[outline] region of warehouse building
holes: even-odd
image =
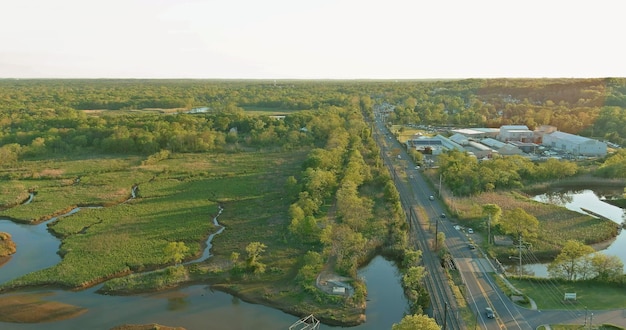
[[[500,130],[497,139],[504,142],[512,141],[533,142],[534,132],[528,129],[527,125],[505,125],[500,127]]]
[[[607,153],[607,144],[600,141],[588,138],[559,131],[557,131],[543,135],[542,144],[553,149],[557,149],[574,155],[578,155],[594,157],[604,157]]]

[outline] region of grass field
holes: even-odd
[[[529,297],[534,300],[539,310],[560,309],[580,309],[584,310],[586,308],[594,310],[622,309],[626,308],[626,288],[617,286],[613,284],[603,284],[592,282],[564,282],[547,279],[509,279],[513,286]],[[564,303],[564,293],[576,293],[576,302],[572,302]]]

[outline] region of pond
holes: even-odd
[[[138,324],[157,323],[169,326],[178,326],[190,329],[287,329],[299,318],[265,306],[246,303],[231,295],[213,290],[208,285],[193,285],[164,292],[127,296],[109,296],[95,293],[100,286],[77,292],[60,290],[40,289],[26,291],[47,292],[52,294],[45,299],[74,305],[88,309],[86,313],[72,319],[46,323],[46,329],[72,329],[77,328],[108,329],[121,324]],[[401,287],[401,276],[393,263],[381,257],[377,257],[359,271],[359,276],[365,280],[368,288],[368,306],[366,312],[367,322],[351,329],[365,330],[373,329],[390,329],[393,323],[399,322],[408,310],[408,304]],[[0,284],[30,272],[49,267],[61,261],[57,253],[60,242],[48,232],[46,223],[33,226],[14,223],[8,220],[0,220],[0,230],[12,234],[18,249],[10,261],[0,268]],[[42,324],[20,324],[0,322],[0,329],[41,329]],[[340,328],[322,325],[320,329]],[[209,254],[206,250],[202,260]]]
[[[623,188],[591,187],[593,188],[579,188],[557,189],[540,194],[535,195],[533,199],[540,202],[558,205],[577,212],[587,214],[584,210],[589,210],[613,221],[618,225],[626,222],[626,210],[620,208],[607,203],[606,200],[614,199],[623,193]],[[624,270],[626,273],[626,230],[622,230],[615,239],[605,249],[599,250],[608,255],[614,255],[620,258],[625,265]],[[533,275],[539,277],[548,277],[547,264],[535,263],[523,265],[523,270],[524,274]],[[507,269],[512,273],[517,273],[517,267],[512,266]]]

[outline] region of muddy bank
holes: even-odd
[[[181,327],[171,327],[158,324],[146,324],[142,325],[123,325],[114,327],[109,330],[186,330],[185,328]]]
[[[14,323],[42,323],[70,319],[87,312],[87,309],[63,303],[44,300],[43,298],[53,294],[38,293],[36,294],[23,294],[4,296],[0,297],[0,321]]]
[[[212,289],[224,292],[236,297],[247,303],[258,304],[273,308],[298,317],[305,317],[311,314],[311,309],[304,310],[304,307],[311,307],[308,305],[301,305],[295,304],[291,301],[282,301],[265,298],[263,294],[254,292],[243,294],[238,290],[232,289],[230,285],[217,284],[210,287]],[[366,321],[365,308],[339,309],[328,308],[322,311],[318,311],[314,313],[315,317],[322,323],[331,326],[351,327],[360,325]]]
[[[4,232],[0,232],[0,266],[5,263],[9,260],[10,256],[16,252],[16,246],[12,239],[10,234]]]

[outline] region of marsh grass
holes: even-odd
[[[214,238],[212,252],[217,261],[228,259],[232,252],[239,252],[245,259],[245,246],[254,240],[268,245],[261,259],[268,267],[267,278],[280,278],[291,271],[293,260],[303,253],[296,248],[289,248],[286,227],[289,221],[287,210],[293,199],[285,196],[285,183],[288,176],[297,175],[306,153],[254,152],[210,155],[202,154],[179,155],[150,166],[140,166],[140,159],[105,159],[100,163],[95,160],[83,160],[55,162],[55,168],[64,175],[39,180],[38,192],[33,203],[9,209],[2,214],[19,215],[26,219],[39,218],[76,205],[104,205],[100,208],[84,208],[79,212],[57,219],[49,228],[63,240],[59,253],[64,257],[60,263],[50,268],[35,272],[5,284],[5,288],[31,285],[52,284],[68,287],[84,287],[112,278],[135,272],[159,268],[167,265],[163,251],[169,242],[184,242],[190,250],[185,260],[190,260],[200,255],[207,237],[217,230],[212,221],[220,205],[225,208],[218,221],[227,228]],[[133,184],[139,184],[140,196],[126,202]],[[59,181],[79,175],[81,179],[78,184],[64,185]]]
[[[482,211],[482,204],[497,204],[503,212],[516,208],[521,208],[539,220],[538,238],[526,239],[531,243],[534,254],[542,260],[550,260],[556,256],[565,242],[571,239],[579,240],[587,244],[593,244],[606,241],[614,237],[618,233],[615,223],[607,219],[599,219],[570,210],[564,207],[536,202],[518,191],[500,191],[479,194],[475,196],[463,197],[445,197],[446,204],[460,220],[461,224],[480,230],[487,234],[487,223]],[[509,255],[509,248],[493,246],[495,254]],[[435,178],[431,174],[431,181]]]
[[[25,222],[39,222],[65,213],[78,206],[99,205],[103,206],[115,204],[130,198],[133,182],[145,181],[154,175],[147,171],[137,168],[140,158],[120,158],[104,157],[100,159],[93,158],[72,160],[68,159],[24,162],[23,166],[29,167],[30,171],[23,171],[21,177],[6,188],[14,190],[14,195],[24,197],[28,197],[28,190],[34,191],[36,196],[30,204],[20,204],[2,211],[0,215]]]

